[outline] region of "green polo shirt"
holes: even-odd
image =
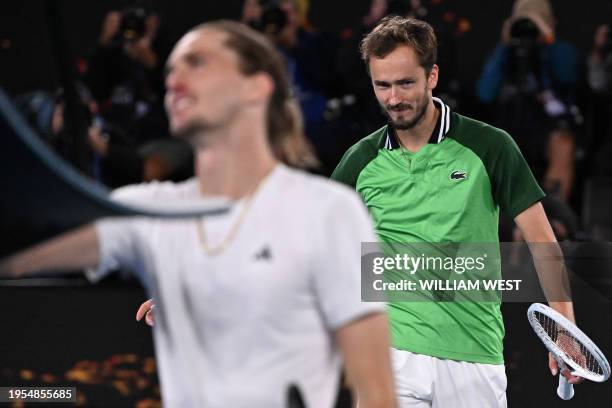
[[[510,136],[504,131],[453,112],[438,98],[434,98],[435,107],[440,110],[440,118],[428,143],[415,154],[400,147],[393,129],[387,125],[361,140],[347,151],[332,175],[332,179],[348,184],[360,193],[373,218],[378,237],[384,243],[498,243],[498,225],[500,208],[514,218],[544,196],[517,146]],[[503,365],[503,343],[504,329],[499,302],[400,302],[390,301],[388,307],[393,347],[421,354],[462,361]]]

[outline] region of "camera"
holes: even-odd
[[[529,72],[539,76],[541,69],[541,50],[539,42],[540,35],[540,31],[533,21],[528,18],[519,18],[513,22],[510,28],[510,43],[508,53],[508,59],[506,67],[507,72],[512,83],[518,86],[521,91],[529,93],[536,90],[530,89],[530,82],[528,79]]]
[[[119,31],[119,38],[124,42],[132,42],[137,40],[144,36],[146,27],[146,18],[148,13],[143,7],[133,7],[122,10]]]
[[[510,29],[511,47],[517,50],[518,56],[525,56],[531,53],[537,46],[540,32],[537,26],[528,18],[520,18],[513,22]]]
[[[278,1],[274,0],[264,0],[260,2],[262,10],[261,18],[250,25],[255,29],[265,34],[275,36],[281,33],[281,31],[288,25],[288,18],[286,12],[281,7]]]

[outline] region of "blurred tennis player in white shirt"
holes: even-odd
[[[1,268],[4,275],[21,276],[34,271],[88,268],[89,279],[96,280],[118,267],[132,269],[154,297],[156,302],[154,335],[164,407],[286,407],[288,386],[296,385],[308,407],[331,407],[335,400],[343,356],[348,379],[355,388],[361,407],[392,407],[396,405],[390,364],[387,322],[382,304],[360,302],[360,242],[376,240],[367,212],[357,195],[348,188],[286,167],[276,160],[273,149],[295,133],[299,120],[291,104],[288,81],[280,57],[264,37],[241,24],[224,21],[204,24],[188,32],[178,43],[167,61],[166,106],[173,134],[192,143],[196,151],[196,178],[182,183],[157,183],[127,187],[114,192],[119,200],[161,202],[222,196],[235,202],[228,214],[212,217],[178,220],[143,218],[106,219],[87,226],[5,260]]]

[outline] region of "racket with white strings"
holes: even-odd
[[[529,322],[546,347],[557,361],[561,373],[566,368],[575,376],[579,376],[597,382],[606,381],[610,375],[610,365],[600,349],[574,324],[562,315],[549,307],[535,302],[529,308],[527,313]],[[574,394],[573,387],[562,374],[560,374],[557,394],[561,399],[568,400],[572,398]]]

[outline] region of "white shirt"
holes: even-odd
[[[96,224],[100,242],[101,262],[96,271],[89,271],[89,278],[96,280],[118,266],[133,269],[151,291],[156,302],[154,335],[164,407],[285,407],[287,388],[295,383],[309,407],[331,407],[336,397],[341,364],[340,354],[334,339],[335,330],[363,315],[384,310],[383,304],[360,302],[361,242],[376,242],[368,213],[355,192],[339,184],[278,165],[264,181],[256,193],[235,238],[221,254],[210,256],[203,251],[197,225],[202,219],[175,220],[146,218],[104,220]],[[197,180],[180,183],[158,183],[128,187],[116,191],[116,198],[153,200],[192,199],[199,196]],[[205,219],[203,226],[211,247],[224,240],[245,205],[242,199],[228,214]]]

